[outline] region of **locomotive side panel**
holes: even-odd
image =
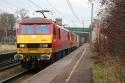
[[[69,38],[69,36],[70,32],[64,30],[56,26],[54,27],[55,29],[53,37],[53,48],[55,52],[60,52],[58,51],[64,50],[70,48],[71,48],[71,42],[70,44],[71,40],[70,42],[71,38]]]

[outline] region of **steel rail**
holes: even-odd
[[[13,60],[11,61],[0,63],[0,71],[10,68],[16,66],[20,64],[18,61]]]
[[[20,72],[6,79],[0,81],[0,83],[4,83],[13,79],[27,72],[29,70],[24,70]]]

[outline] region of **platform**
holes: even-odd
[[[85,44],[73,52],[66,56],[62,59],[56,62],[45,69],[41,71],[32,77],[28,79],[21,83],[91,83],[90,70],[90,66],[92,63],[91,58],[91,54],[90,49],[88,44]]]

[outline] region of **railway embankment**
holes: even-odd
[[[13,44],[6,44],[0,43],[0,63],[5,62],[11,60],[13,60],[13,56],[16,52],[15,49],[16,51],[16,46]]]
[[[0,53],[2,53],[10,51],[15,51],[16,49],[16,45],[12,44],[6,44],[0,43]]]

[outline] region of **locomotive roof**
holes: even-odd
[[[25,24],[38,23],[46,23],[49,24],[47,23],[52,23],[54,22],[50,19],[43,18],[39,17],[34,17],[36,18],[28,18],[24,19],[19,23]]]
[[[39,23],[37,24],[42,23],[46,24],[51,23],[55,23],[50,19],[38,17],[34,17],[36,18],[27,18],[23,19],[20,23],[22,24],[26,24]],[[71,31],[59,25],[57,25],[59,28],[69,32],[71,32]]]

